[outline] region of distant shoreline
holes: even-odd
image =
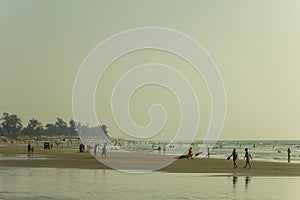
[[[243,159],[238,160],[237,163],[239,167],[236,169],[232,169],[232,160],[221,159],[217,158],[196,158],[192,160],[182,159],[176,160],[167,166],[157,171],[161,171],[173,173],[210,173],[214,174],[218,173],[225,174],[253,176],[300,176],[300,164],[296,163],[292,163],[257,161],[255,159],[251,161],[252,165],[252,169],[243,169],[245,162]],[[60,168],[96,169],[111,169],[111,168],[98,161],[90,153],[79,153],[76,148],[71,149],[58,148],[53,150],[46,150],[38,149],[34,151],[32,159],[6,159],[2,156],[0,160],[0,167],[25,167]],[[121,163],[127,161],[128,164],[128,159],[132,159],[132,166],[139,162],[144,162],[137,154],[132,157],[130,153],[125,156],[121,153],[115,152],[108,152],[106,162],[114,159]],[[6,155],[15,154],[27,156],[26,150],[22,147],[10,146],[4,148],[0,146],[0,156],[6,154]],[[35,157],[45,157],[45,159],[35,159]],[[162,155],[158,158],[164,158]],[[152,158],[147,160],[151,160]]]

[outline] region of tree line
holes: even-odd
[[[27,125],[25,127],[22,123],[21,119],[15,114],[10,114],[6,112],[5,111],[0,119],[0,136],[4,136],[10,138],[16,138],[20,136],[27,136],[31,137],[36,136],[57,136],[61,135],[70,136],[74,136],[78,135],[76,129],[75,122],[72,118],[68,123],[63,120],[64,119],[58,118],[56,119],[55,123],[47,123],[44,127],[43,125],[38,119],[34,118],[30,119]]]

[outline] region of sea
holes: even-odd
[[[231,174],[175,173],[159,172],[139,172],[129,173],[112,170],[96,169],[98,170],[84,169],[58,168],[37,168],[15,167],[0,167],[0,200],[21,199],[37,199],[41,200],[46,199],[100,199],[109,200],[128,199],[132,200],[139,199],[151,200],[168,199],[211,199],[215,200],[228,199],[238,200],[242,199],[253,200],[257,199],[272,200],[287,200],[300,198],[300,191],[298,188],[300,184],[300,177],[275,177],[247,176]],[[225,158],[231,154],[233,148],[236,148],[241,158],[244,156],[244,149],[249,148],[254,160],[262,160],[272,162],[287,162],[287,149],[290,148],[292,152],[291,162],[300,163],[300,151],[299,147],[300,141],[288,141],[255,140],[251,141],[218,141],[212,149],[211,144],[203,144],[199,141],[192,144],[194,152],[209,148],[210,157],[215,158]],[[108,151],[119,151],[120,149],[156,153],[164,153],[158,151],[158,146],[166,145],[165,153],[172,153],[174,149],[182,147],[184,143],[167,144],[163,142],[147,143],[140,142],[130,143],[123,142],[121,146],[108,144]],[[26,154],[6,155],[0,153],[0,162],[4,162],[8,159],[15,159],[20,160],[29,159]],[[51,159],[50,157],[38,156],[33,159]],[[202,152],[203,156],[208,152]],[[1,146],[6,146],[6,144],[1,144]]]
[[[290,148],[291,152],[291,161],[300,163],[300,140],[219,140],[213,146],[212,142],[206,143],[201,142],[203,141],[193,141],[192,143],[188,144],[183,141],[175,143],[167,143],[162,141],[146,143],[147,142],[122,143],[122,146],[114,146],[110,145],[108,150],[114,151],[122,149],[122,150],[138,152],[160,154],[178,155],[179,152],[187,153],[189,147],[193,147],[193,153],[200,153],[200,156],[207,156],[207,154],[214,158],[227,158],[232,152],[235,147],[241,160],[244,156],[245,152],[245,148],[248,148],[254,160],[258,160],[274,162],[287,162],[288,148]],[[185,151],[181,150],[185,147]],[[160,146],[161,151],[158,151]]]

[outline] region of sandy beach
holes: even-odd
[[[110,169],[111,164],[113,164],[117,162],[118,166],[124,166],[126,170],[131,167],[135,167],[139,169],[143,169],[143,166],[148,166],[164,160],[172,161],[168,165],[158,170],[173,173],[225,173],[238,175],[261,176],[300,176],[300,164],[294,163],[272,162],[256,161],[254,158],[251,163],[253,168],[249,169],[244,169],[245,160],[241,159],[237,161],[238,166],[237,170],[232,168],[233,165],[232,160],[209,158],[195,158],[191,160],[183,159],[178,160],[173,157],[162,155],[149,155],[134,153],[108,152],[106,159],[100,159],[101,163],[89,153],[78,153],[78,150],[74,148],[55,148],[52,150],[42,150],[41,147],[36,149],[33,155],[27,158],[26,147],[14,146],[2,146],[0,149],[0,155],[22,155],[25,159],[11,159],[4,156],[0,159],[0,167],[34,167],[57,168],[68,168],[91,169]],[[44,158],[42,159],[35,159],[37,158]]]

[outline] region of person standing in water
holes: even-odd
[[[207,153],[206,157],[209,158],[210,158],[210,147],[208,145],[207,149]]]
[[[159,156],[161,152],[161,147],[159,146],[157,150],[158,150]]]
[[[192,147],[189,148],[191,149],[189,149],[187,158],[188,160],[190,156],[192,160],[194,158],[192,157],[193,155]]]
[[[166,151],[166,145],[164,143],[163,150],[164,155]]]
[[[232,155],[233,159],[233,165],[234,163],[233,168],[238,168],[237,164],[236,163],[237,157],[238,159],[238,154],[235,148],[234,148],[232,153],[229,157],[229,160]]]
[[[249,164],[249,170],[251,168],[250,159],[252,159],[252,157],[248,150],[248,148],[245,148],[245,154],[244,158],[246,158],[246,163],[244,167],[245,169]]]
[[[289,147],[287,151],[288,155],[288,161],[290,164],[291,151],[291,149]]]

